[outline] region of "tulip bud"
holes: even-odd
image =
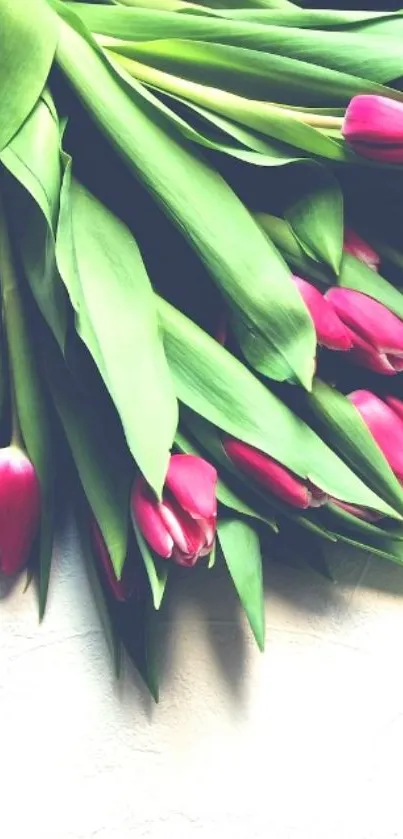
[[[351,228],[346,228],[344,232],[344,241],[343,250],[349,253],[375,271],[379,270],[381,259],[378,253],[363,239]]]
[[[137,476],[132,490],[131,503],[133,516],[143,536],[153,550],[163,558],[170,558],[179,565],[193,567],[199,558],[211,552],[215,541],[217,506],[216,493],[217,472],[212,465],[200,457],[185,454],[171,456],[164,487],[162,503],[157,500],[142,476]]]
[[[333,287],[326,292],[325,296],[345,325],[349,328],[353,343],[352,355],[360,363],[379,373],[392,374],[403,370],[403,321],[382,304],[365,294],[354,290],[337,287]]]
[[[357,95],[350,101],[344,117],[342,132],[346,141],[357,154],[367,158],[390,163],[403,163],[403,104],[392,99],[375,95]]]
[[[11,445],[6,448],[0,449],[0,570],[7,575],[12,575],[19,571],[27,561],[31,547],[39,525],[41,501],[40,496],[40,485],[34,468],[31,462],[23,451],[15,445]]]
[[[357,409],[372,435],[399,481],[403,483],[403,422],[391,408],[377,396],[369,391],[363,390],[358,390],[349,394],[348,398]]]
[[[134,585],[134,568],[127,557],[125,562],[121,579],[119,581],[116,576],[105,541],[95,518],[92,518],[90,525],[91,529],[91,540],[95,556],[99,563],[105,577],[108,585],[116,599],[121,602],[129,600],[132,594]]]
[[[299,291],[312,318],[315,327],[318,344],[332,350],[349,350],[352,345],[351,338],[348,331],[333,309],[322,294],[314,285],[293,274],[293,280]]]
[[[327,496],[318,488],[305,483],[297,476],[274,459],[255,448],[239,440],[229,437],[223,440],[223,446],[228,456],[239,469],[261,486],[286,503],[301,509],[320,506],[327,501]]]

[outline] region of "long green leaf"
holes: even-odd
[[[7,211],[12,224],[15,237],[19,241],[21,258],[25,273],[38,306],[62,349],[64,348],[67,325],[67,300],[65,290],[57,272],[55,254],[55,234],[59,205],[59,196],[61,184],[60,129],[50,94],[46,93],[38,101],[33,111],[6,148],[0,154],[0,161],[22,188],[9,190]]]
[[[311,321],[290,279],[289,273],[277,252],[268,242],[241,202],[217,173],[169,127],[155,108],[151,94],[145,100],[142,86],[124,88],[88,42],[67,24],[62,23],[62,34],[57,53],[58,61],[96,121],[170,217],[188,238],[213,278],[225,294],[235,311],[242,311],[250,330],[262,334],[265,353],[259,360],[259,369],[265,374],[279,379],[296,378],[309,388],[311,381],[315,339]]]
[[[21,126],[35,105],[46,83],[54,56],[58,33],[58,20],[44,0],[30,0],[28,11],[26,0],[0,0],[0,76],[2,93],[0,103],[0,150],[6,146]]]
[[[218,537],[229,571],[260,650],[264,650],[265,630],[264,595],[262,569],[262,562],[259,539],[255,530],[244,521],[238,519],[222,520],[218,526]]]
[[[69,163],[65,170],[61,199],[56,249],[58,265],[76,315],[76,328],[91,354],[118,410],[129,447],[147,481],[157,494],[161,494],[177,423],[177,405],[158,327],[155,297],[135,240],[125,225],[71,176],[71,168]]]

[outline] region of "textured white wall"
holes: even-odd
[[[403,836],[403,799],[401,790],[403,738],[403,568],[347,555],[337,565],[340,588],[308,572],[278,567],[267,569],[267,652],[262,656],[256,651],[241,618],[237,600],[222,574],[180,573],[167,604],[162,627],[163,680],[161,705],[153,707],[138,681],[128,675],[123,685],[114,685],[105,646],[72,530],[66,532],[60,544],[49,612],[43,625],[38,629],[34,593],[22,594],[22,584],[12,591],[0,589],[0,830],[5,839],[141,839],[390,839]]]

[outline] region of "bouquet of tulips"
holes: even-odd
[[[56,0],[0,0],[0,281],[2,312],[0,343],[0,571],[13,576],[25,567],[38,584],[40,616],[44,615],[51,568],[55,512],[59,504],[74,504],[94,591],[118,667],[125,648],[155,697],[159,694],[153,629],[173,567],[226,565],[260,649],[265,644],[261,543],[266,556],[284,554],[296,538],[307,562],[318,566],[323,545],[340,542],[403,563],[403,248],[400,240],[403,187],[403,12],[313,11],[284,0],[200,3],[175,0],[115,0],[97,3]]]

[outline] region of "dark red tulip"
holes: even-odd
[[[259,450],[239,440],[229,437],[222,442],[228,456],[239,469],[258,484],[286,503],[301,509],[320,506],[327,501],[327,496],[319,489],[305,482],[288,469],[272,458]]]
[[[24,452],[14,444],[0,450],[0,570],[7,575],[12,575],[19,571],[27,562],[30,550],[39,525],[41,509],[40,485],[33,465]]]

